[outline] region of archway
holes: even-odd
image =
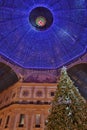
[[[68,72],[69,75],[74,82],[75,85],[79,90],[82,96],[87,100],[87,63],[82,63],[77,65],[76,65],[69,69]]]
[[[0,92],[4,90],[18,81],[18,78],[15,72],[7,65],[1,62],[0,63]]]

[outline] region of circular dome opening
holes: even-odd
[[[45,17],[39,16],[38,18],[37,16],[36,22],[37,26],[38,26],[42,27],[46,25],[46,21]]]
[[[42,31],[47,29],[52,25],[53,21],[53,16],[50,10],[45,7],[37,7],[35,8],[30,12],[29,16],[29,20],[32,26],[37,30]]]

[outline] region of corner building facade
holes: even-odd
[[[0,130],[44,130],[45,125],[47,117],[49,113],[50,105],[54,95],[56,88],[56,84],[54,83],[55,84],[50,83],[52,84],[42,83],[44,84],[38,83],[25,83],[17,82],[16,84],[4,91],[0,94],[0,126]]]

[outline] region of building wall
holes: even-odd
[[[45,122],[49,113],[50,106],[52,99],[53,99],[57,84],[48,84],[42,83],[44,84],[38,83],[21,83],[19,82],[17,83],[1,93],[0,96],[0,130],[44,130],[45,124]],[[9,120],[8,118],[9,116]],[[21,123],[23,124],[20,124]]]

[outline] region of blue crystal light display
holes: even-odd
[[[58,68],[63,65],[70,62],[78,57],[82,55],[86,52],[87,42],[87,0],[0,0],[0,54],[5,57],[9,59],[13,62],[25,68],[33,68],[54,69]],[[46,19],[47,26],[42,29],[44,30],[38,29],[35,24],[35,26],[31,26],[35,23],[36,19],[32,19],[37,16],[43,17],[44,14],[44,19]],[[34,12],[31,22],[30,19],[29,20],[31,12],[37,8],[43,8],[48,10],[50,10],[46,12],[43,10]],[[48,13],[50,11],[52,15],[52,17],[50,17],[49,13]]]

